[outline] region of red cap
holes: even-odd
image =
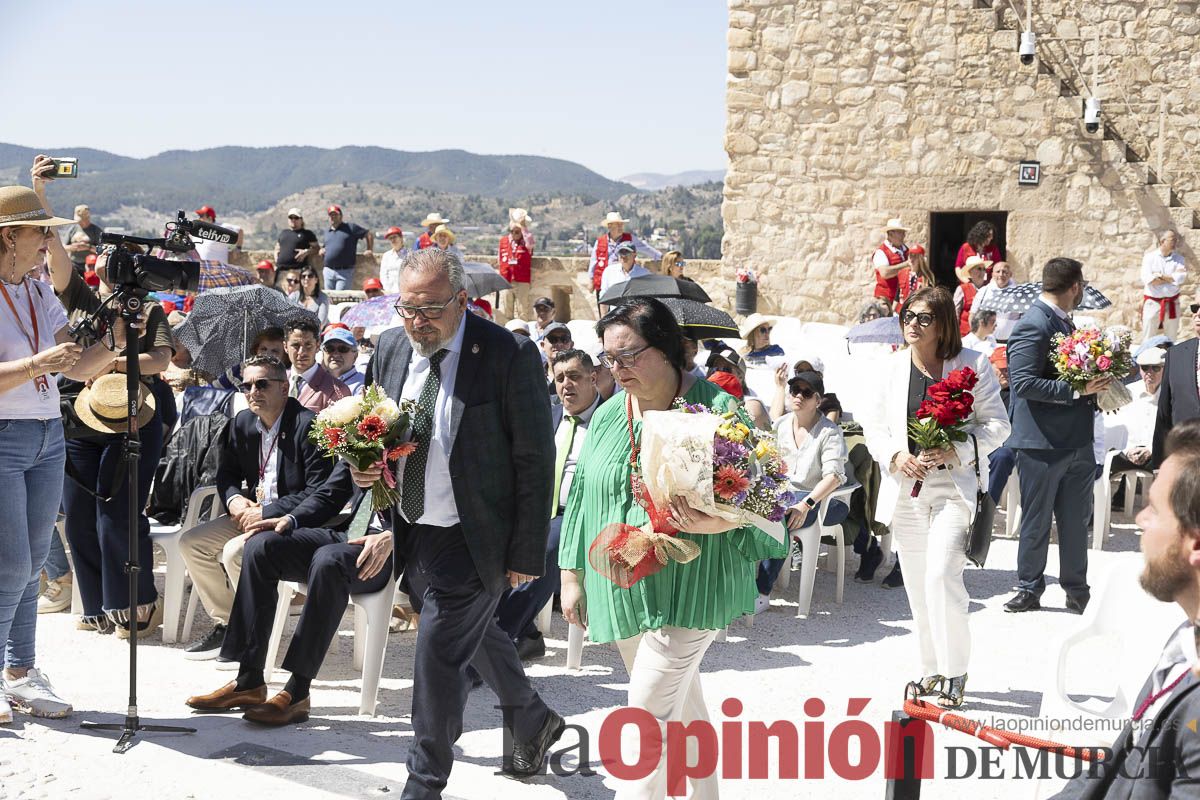
[[[97,273],[93,270],[89,270],[84,271],[83,278],[84,281],[89,287],[96,288],[100,287],[100,280]]]
[[[85,264],[88,266],[94,266],[97,262],[97,258],[96,254],[88,254],[85,259]]]
[[[338,329],[351,330],[348,326],[340,322],[333,323],[328,323],[321,331],[322,339],[330,330]]]
[[[403,236],[403,233],[400,227],[392,226],[386,230],[383,238],[386,239],[394,235],[398,235]]]
[[[342,214],[342,210],[339,205],[334,204],[329,206],[326,213],[332,213],[337,212],[335,213]]]
[[[915,255],[924,255],[926,251],[921,245],[914,245],[909,249],[910,254]]]
[[[381,282],[378,278],[369,278],[363,281],[362,288],[363,291],[376,290],[382,290],[383,286]]]
[[[715,384],[734,397],[740,399],[743,397],[743,389],[741,383],[737,377],[727,372],[716,372],[708,377],[708,381]]]
[[[270,269],[274,269],[274,264],[270,260],[264,259],[256,264],[256,269],[261,270]]]
[[[492,307],[489,301],[481,298],[478,298],[472,301],[477,307],[483,309],[490,317],[493,313]]]
[[[197,216],[211,216],[214,220],[216,216],[215,210],[211,206],[205,205],[194,211]]]
[[[994,349],[989,358],[992,364],[1001,369],[1008,367],[1008,361],[1007,357],[1006,346],[1002,345]]]

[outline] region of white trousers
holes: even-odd
[[[1177,305],[1177,315],[1175,319],[1165,318],[1161,321],[1161,330],[1159,317],[1160,311],[1160,303],[1153,300],[1144,300],[1142,311],[1142,341],[1161,333],[1166,335],[1173,341],[1177,340],[1180,324],[1180,315],[1183,309],[1183,297],[1176,299]]]
[[[645,778],[637,781],[622,781],[614,794],[617,800],[661,800],[668,795],[665,739],[667,722],[709,721],[707,707],[701,690],[699,667],[704,655],[720,631],[665,627],[616,642],[630,678],[628,706],[644,709],[658,719],[664,748],[658,767]],[[716,800],[719,795],[716,771],[711,776],[697,780],[689,780],[689,796],[695,800]],[[634,726],[625,726],[622,739],[623,758],[627,764],[635,763],[639,752],[640,739]],[[698,751],[689,740],[688,764],[697,764]]]
[[[937,674],[952,678],[966,674],[971,644],[968,620],[969,597],[962,576],[967,562],[965,551],[974,509],[960,497],[948,471],[931,471],[918,498],[909,497],[911,482],[903,482],[892,525],[892,530],[900,557],[905,587],[918,637],[922,677]]]

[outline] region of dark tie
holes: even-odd
[[[439,350],[430,357],[430,368],[417,401],[418,408],[413,423],[413,436],[417,447],[408,457],[404,468],[401,508],[407,521],[415,524],[424,511],[425,471],[430,443],[433,432],[437,398],[440,386],[440,363],[447,354],[447,350]]]

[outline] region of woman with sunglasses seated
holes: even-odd
[[[786,520],[788,529],[792,534],[817,523],[818,506],[830,494],[846,482],[847,448],[841,428],[821,412],[824,390],[822,377],[814,371],[801,371],[787,382],[791,402],[791,412],[780,417],[774,425],[777,444],[793,486],[799,493],[798,503],[787,512]],[[769,608],[771,590],[784,563],[784,559],[770,559],[759,564],[757,581],[758,595],[755,614]],[[829,504],[825,519],[827,525],[839,524],[848,516],[849,507],[836,499]]]
[[[899,315],[906,346],[892,354],[877,373],[878,385],[875,408],[864,408],[859,415],[869,449],[881,468],[882,477],[875,519],[891,528],[904,564],[904,582],[916,629],[922,675],[918,682],[924,695],[938,695],[940,705],[959,708],[963,702],[971,644],[968,622],[969,598],[963,578],[977,490],[988,487],[988,457],[1009,436],[1010,424],[1001,398],[999,383],[986,355],[962,347],[955,301],[945,288],[918,289],[902,306]],[[927,396],[929,388],[964,366],[977,373],[973,409],[964,427],[969,439],[945,449],[919,450],[908,434],[908,423]],[[912,496],[918,480],[924,482],[916,496]]]
[[[288,299],[300,306],[316,313],[322,327],[327,323],[330,303],[329,298],[323,291],[320,277],[314,269],[306,267],[300,272],[298,287],[289,283],[289,290]]]
[[[768,358],[782,358],[786,353],[780,345],[771,343],[771,333],[776,319],[757,313],[753,313],[742,324],[739,331],[746,344],[742,351],[743,355],[748,366],[753,367],[768,365]]]
[[[712,384],[687,373],[680,329],[670,310],[655,298],[635,298],[607,313],[596,326],[603,347],[602,362],[612,370],[624,391],[600,406],[591,419],[568,497],[561,530],[559,564],[562,569],[561,599],[564,615],[571,624],[585,624],[583,608],[586,593],[586,622],[592,642],[616,642],[630,677],[628,706],[644,709],[663,723],[707,721],[708,715],[699,680],[701,660],[718,633],[734,619],[754,609],[754,566],[759,559],[783,556],[784,546],[752,526],[742,527],[695,510],[680,498],[671,504],[670,519],[680,538],[698,543],[701,555],[687,563],[669,562],[662,570],[622,589],[589,564],[588,551],[599,532],[612,522],[640,526],[648,521],[648,512],[636,499],[630,482],[640,449],[642,419],[645,412],[670,409],[677,399],[707,405],[719,413],[738,409],[735,400]],[[665,765],[661,763],[643,780],[623,786],[632,797],[661,798],[667,794]],[[695,796],[716,797],[716,775],[699,780]]]

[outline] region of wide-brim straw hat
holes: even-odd
[[[509,219],[510,229],[514,226],[519,226],[525,228],[532,227],[533,221],[527,210],[523,208],[513,208],[509,210]]]
[[[977,255],[974,255],[967,258],[962,267],[955,269],[960,282],[966,282],[970,280],[970,274],[973,269],[977,267],[986,270],[994,263]]]
[[[125,374],[111,373],[95,379],[90,387],[85,387],[75,401],[74,409],[81,422],[99,432],[123,433],[127,431],[127,378]],[[143,383],[139,381],[138,411],[136,421],[139,429],[150,421],[155,413],[154,397]]]
[[[625,224],[629,222],[629,220],[622,217],[619,212],[608,212],[602,224],[605,226],[617,223]]]
[[[456,236],[450,228],[443,224],[437,227],[431,235],[431,239],[436,239],[441,234],[448,234],[450,238],[450,244],[453,245],[456,240]]]
[[[897,231],[908,232],[909,229],[903,225],[900,218],[892,218],[888,220],[883,229],[885,233],[895,230]]]
[[[426,227],[440,225],[447,225],[450,220],[442,218],[439,213],[433,213],[426,216],[424,220],[419,224],[423,227]]]
[[[2,186],[0,190],[0,227],[31,225],[38,226],[58,226],[74,224],[73,220],[63,218],[52,215],[45,208],[35,192],[29,188],[21,186]]]
[[[756,312],[745,319],[739,327],[739,336],[746,341],[752,332],[763,324],[768,324],[773,327],[777,321],[777,317],[769,316]]]

